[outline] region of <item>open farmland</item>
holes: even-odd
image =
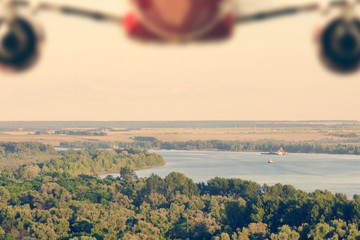
[[[48,125],[44,131],[40,123],[38,127],[32,126],[31,130],[24,128],[0,131],[0,141],[36,141],[49,144],[56,146],[61,142],[86,141],[111,141],[132,142],[134,138],[140,136],[153,137],[162,141],[172,141],[207,140],[254,141],[267,139],[268,140],[274,140],[293,141],[300,142],[305,141],[353,143],[360,143],[360,125],[356,122],[352,123],[334,122],[295,122],[285,123],[275,122],[271,123],[255,122],[244,124],[233,124],[226,127],[219,125],[219,127],[214,126],[208,127],[209,124],[204,124],[204,128],[200,123],[193,127],[170,127],[166,126],[162,128],[157,125],[154,127],[148,127],[125,128],[110,128],[104,123],[103,128],[99,128],[101,124],[95,126],[98,128],[91,128],[91,126],[71,128],[66,123],[62,129],[60,125],[53,129]],[[59,134],[55,134],[55,130],[60,130],[84,132],[89,131],[97,131],[101,129],[105,136],[98,136]]]

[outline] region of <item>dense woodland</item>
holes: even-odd
[[[31,161],[43,161],[52,157],[57,154],[56,153],[55,149],[52,145],[48,145],[36,142],[0,142],[0,164],[3,163],[11,165],[15,164],[16,165],[24,163]]]
[[[55,152],[55,150],[53,146],[36,142],[0,142],[0,156],[5,156],[16,155],[20,156],[25,154],[26,155],[48,154]]]
[[[225,141],[219,140],[197,141],[173,142],[166,142],[160,141],[152,137],[136,137],[133,142],[101,142],[103,141],[95,142],[61,142],[60,146],[66,148],[79,148],[90,147],[109,148],[113,148],[114,146],[122,148],[131,147],[149,149],[183,150],[216,150],[227,151],[250,152],[265,152],[276,151],[281,147],[286,151],[290,153],[315,153],[338,154],[360,154],[360,144],[347,144],[311,142],[290,142],[267,140],[249,142],[239,141]]]
[[[132,169],[141,169],[166,164],[162,157],[155,153],[150,153],[145,150],[137,148],[128,148],[112,150],[108,149],[86,148],[79,150],[55,151],[54,147],[40,143],[32,142],[17,143],[11,142],[0,143],[0,162],[5,161],[8,163],[13,161],[19,163],[13,167],[23,172],[22,174],[33,176],[38,176],[38,174],[43,174],[61,175],[63,172],[69,175],[90,174],[95,174],[105,172],[118,172],[121,167],[129,167]],[[27,159],[31,156],[30,160]]]
[[[236,179],[215,178],[205,183],[197,184],[180,173],[170,173],[165,179],[155,175],[145,179],[138,179],[130,168],[125,167],[120,170],[120,177],[101,179],[87,175],[71,176],[66,173],[58,174],[43,172],[35,176],[24,176],[22,172],[3,168],[0,179],[0,239],[204,239],[234,240],[259,239],[360,239],[359,225],[360,209],[360,197],[355,196],[354,200],[350,200],[344,195],[318,191],[311,193],[305,193],[287,185],[261,186],[253,182]]]
[[[14,160],[25,153],[33,155],[48,154],[53,157],[49,160],[27,163],[10,168],[4,166],[0,168],[0,239],[93,239],[135,239],[194,239],[235,240],[266,239],[277,240],[284,239],[360,239],[359,225],[360,221],[360,196],[355,195],[352,201],[343,194],[334,194],[326,191],[304,192],[287,185],[262,186],[254,182],[237,179],[214,178],[205,183],[195,183],[183,174],[174,172],[163,178],[153,175],[148,178],[138,179],[133,169],[164,162],[161,157],[136,148],[110,150],[91,148],[86,148],[78,151],[72,150],[57,152],[50,146],[37,143],[1,143],[3,150],[2,155]],[[110,176],[104,179],[82,173],[95,173],[116,169],[120,176],[116,178]]]

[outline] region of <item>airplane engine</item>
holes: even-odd
[[[32,66],[38,60],[44,38],[42,28],[32,19],[22,16],[16,16],[10,20],[0,17],[0,69],[6,72],[16,72],[25,70]]]
[[[316,31],[315,36],[318,48],[318,53],[321,60],[330,70],[340,73],[351,73],[359,69],[360,63],[360,20],[356,18],[346,19],[343,17],[338,17],[332,19],[325,24]]]

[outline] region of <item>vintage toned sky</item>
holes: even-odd
[[[0,120],[193,120],[305,120],[360,119],[360,75],[339,76],[326,71],[319,63],[316,57],[311,35],[315,24],[320,18],[315,14],[272,20],[267,22],[250,24],[238,28],[235,35],[230,41],[219,44],[193,44],[182,46],[143,45],[127,39],[120,27],[54,14],[44,13],[40,17],[47,34],[47,41],[41,61],[34,69],[27,73],[15,76],[0,75]]]

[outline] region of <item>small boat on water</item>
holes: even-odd
[[[280,149],[276,152],[264,152],[260,154],[267,155],[288,155],[288,153],[286,151],[285,152],[281,146]]]
[[[271,164],[275,162],[271,159],[269,159],[268,163]]]

